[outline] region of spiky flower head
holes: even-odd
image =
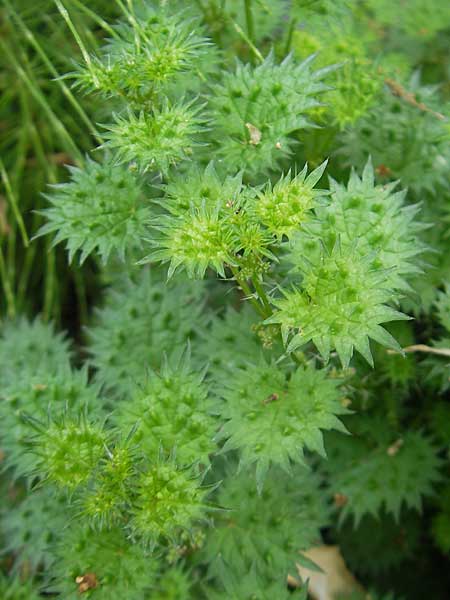
[[[56,549],[57,559],[53,567],[54,580],[52,588],[56,590],[67,600],[79,600],[80,597],[93,598],[100,600],[122,600],[126,598],[147,598],[156,580],[156,573],[159,567],[158,558],[141,546],[128,539],[122,528],[118,527],[98,532],[85,525],[74,524],[64,529],[62,538]]]
[[[347,412],[340,401],[340,394],[336,380],[328,378],[325,370],[316,370],[313,366],[299,367],[288,381],[284,372],[275,365],[263,362],[236,373],[226,384],[223,393],[224,401],[218,407],[225,422],[217,437],[226,440],[223,451],[238,449],[242,466],[256,463],[257,488],[261,489],[268,469],[272,465],[278,465],[288,471],[292,462],[302,462],[305,449],[324,454],[322,435],[321,430],[334,429],[345,431],[345,428],[336,416]]]
[[[89,385],[87,370],[75,371],[67,368],[55,374],[43,372],[20,379],[20,376],[0,391],[0,416],[4,425],[4,429],[2,437],[2,448],[5,453],[5,464],[12,468],[15,473],[22,475],[30,474],[36,464],[37,456],[25,451],[28,447],[29,438],[33,433],[33,429],[26,417],[30,416],[40,422],[45,422],[51,414],[57,419],[64,414],[77,414],[89,407],[95,407],[99,410],[98,391],[96,386]]]
[[[259,192],[250,204],[249,211],[259,221],[273,234],[280,240],[285,236],[289,237],[301,227],[310,217],[311,211],[316,205],[318,196],[327,193],[313,188],[321,178],[327,163],[325,162],[307,176],[307,164],[299,174],[292,176],[291,172],[280,178],[273,186],[270,182],[263,191]]]
[[[139,462],[132,434],[132,429],[125,439],[116,440],[115,445],[109,447],[99,461],[90,481],[83,491],[79,500],[83,515],[95,529],[100,530],[111,528],[124,523],[133,492],[133,485],[136,473],[136,467]]]
[[[71,356],[70,343],[64,334],[55,331],[54,325],[37,318],[30,322],[23,317],[16,320],[3,322],[0,331],[0,380],[4,389],[8,384],[18,383],[41,373],[49,376],[69,370]]]
[[[208,600],[272,600],[277,597],[277,600],[303,600],[302,596],[295,591],[291,592],[288,588],[285,581],[279,579],[268,581],[268,578],[257,574],[253,568],[249,573],[238,577],[227,571],[226,577],[222,583],[223,589],[207,589]]]
[[[219,205],[224,212],[229,212],[229,207],[240,208],[240,196],[244,191],[241,172],[233,176],[228,175],[221,177],[217,171],[215,163],[211,161],[204,169],[195,164],[186,171],[175,174],[164,187],[165,196],[161,201],[161,205],[174,215],[182,215],[192,206],[199,209],[203,206],[214,208]]]
[[[320,539],[320,528],[327,524],[329,513],[324,496],[320,491],[320,479],[307,469],[295,468],[290,475],[278,470],[271,471],[261,495],[257,493],[254,483],[254,471],[246,469],[236,476],[230,472],[219,489],[218,502],[226,511],[217,513],[214,524],[201,551],[210,563],[209,571],[224,583],[230,576],[245,577],[253,567],[257,576],[263,576],[266,581],[285,580],[288,571],[298,557],[299,550],[305,550]]]
[[[119,281],[107,291],[104,307],[98,310],[96,320],[88,332],[90,341],[89,350],[91,357],[90,361],[96,370],[96,378],[109,392],[117,396],[134,392],[136,385],[144,384],[150,369],[159,368],[164,353],[171,354],[174,348],[183,348],[187,341],[195,338],[197,328],[202,328],[205,323],[204,304],[202,300],[204,289],[202,284],[192,282],[181,276],[169,282],[165,282],[165,275],[154,267],[141,269],[136,280],[125,278]]]
[[[361,353],[369,363],[373,364],[369,343],[369,337],[389,348],[401,351],[400,347],[393,337],[382,327],[380,323],[410,318],[388,306],[393,294],[385,288],[387,276],[385,270],[374,270],[373,265],[373,255],[362,257],[358,250],[357,245],[344,247],[337,243],[330,252],[322,247],[318,253],[303,258],[301,270],[303,276],[302,288],[283,292],[283,297],[273,300],[277,310],[266,322],[280,324],[284,338],[288,341],[288,351],[293,351],[312,341],[324,359],[328,361],[331,350],[335,349],[344,367],[348,367],[354,348]]]
[[[182,465],[190,465],[196,461],[204,465],[209,465],[209,456],[216,449],[213,440],[216,427],[215,421],[209,413],[208,389],[203,380],[203,374],[192,370],[189,363],[189,357],[186,356],[172,366],[165,360],[160,373],[154,372],[149,374],[146,382],[141,388],[137,388],[133,397],[120,405],[114,420],[121,430],[130,430],[133,426],[137,427],[133,437],[134,443],[139,445],[142,452],[149,457],[155,456],[160,449],[167,452],[175,448],[177,462]]]
[[[133,24],[121,21],[114,29],[114,35],[103,48],[76,72],[70,75],[75,81],[76,86],[86,90],[99,92],[105,96],[123,99],[130,103],[140,106],[147,102],[157,101],[162,93],[168,93],[173,85],[188,71],[191,75],[198,61],[204,55],[209,43],[201,33],[199,25],[181,11],[176,14],[168,10],[167,5],[156,8],[148,3],[140,2],[136,8]],[[187,77],[182,80],[188,84]]]
[[[166,262],[170,261],[169,278],[178,267],[187,271],[189,277],[203,278],[208,267],[213,268],[220,276],[225,277],[225,266],[238,267],[249,277],[264,269],[264,258],[274,258],[270,248],[274,236],[256,220],[251,207],[256,201],[256,190],[242,185],[242,173],[232,176],[220,177],[215,170],[214,164],[210,163],[205,170],[194,170],[191,174],[180,175],[166,186],[166,197],[158,201],[169,213],[154,219],[155,227],[161,233],[149,242],[157,249],[141,262],[156,260]]]
[[[79,419],[64,417],[46,424],[35,422],[36,432],[32,439],[32,450],[36,456],[36,467],[35,472],[60,487],[73,490],[81,485],[86,484],[104,454],[108,436],[102,427],[94,423],[90,423],[82,414]]]
[[[177,565],[161,571],[158,581],[155,585],[148,600],[190,600],[193,596],[193,573],[184,569],[182,565]]]
[[[105,126],[107,132],[103,134],[105,141],[102,147],[113,151],[116,163],[134,163],[142,172],[153,171],[159,171],[166,174],[172,166],[191,158],[195,147],[198,143],[197,139],[203,128],[204,120],[199,114],[203,106],[196,105],[195,101],[172,103],[165,101],[160,108],[155,107],[150,111],[137,114],[129,110],[127,116],[115,115],[115,123]]]
[[[70,182],[52,185],[53,192],[45,196],[52,206],[40,212],[48,221],[38,232],[37,236],[55,233],[53,245],[65,241],[70,263],[79,251],[81,264],[92,253],[98,254],[103,263],[107,262],[111,254],[116,254],[123,259],[130,248],[139,248],[146,231],[146,225],[149,219],[149,204],[144,200],[142,187],[129,169],[108,162],[100,163],[87,159],[83,168],[69,167]]]
[[[416,512],[409,510],[402,512],[400,519],[396,521],[392,515],[387,515],[382,511],[378,516],[367,515],[362,518],[357,527],[349,520],[337,528],[337,541],[348,565],[352,572],[359,572],[377,577],[398,567],[404,561],[412,558],[418,552],[421,532],[420,523],[421,517]]]
[[[39,489],[34,489],[19,502],[15,499],[14,505],[6,510],[6,506],[2,509],[0,525],[5,541],[3,550],[8,553],[14,553],[15,559],[15,568],[19,567],[34,574],[43,568],[48,568],[54,560],[54,545],[57,537],[67,524],[68,510],[65,498],[58,494],[53,487],[49,486]]]
[[[172,276],[177,269],[185,270],[190,278],[203,278],[207,269],[210,267],[223,277],[225,276],[225,266],[236,264],[235,252],[239,249],[239,244],[231,222],[232,210],[228,216],[222,216],[220,204],[210,208],[204,205],[199,208],[192,207],[182,216],[178,217],[167,215],[158,227],[161,231],[160,237],[151,242],[157,249],[141,261],[148,262],[154,260],[170,263],[168,271],[168,278]]]
[[[406,205],[405,200],[406,191],[395,191],[396,183],[375,186],[373,165],[369,158],[364,168],[361,179],[353,170],[346,186],[331,180],[330,202],[316,207],[316,218],[306,225],[306,233],[300,233],[294,240],[288,252],[288,259],[294,266],[294,272],[297,266],[302,264],[303,257],[313,260],[310,256],[315,245],[315,253],[320,254],[323,244],[330,249],[335,245],[337,238],[342,249],[353,248],[363,257],[373,255],[373,269],[385,269],[385,285],[391,289],[402,290],[410,290],[407,279],[420,272],[416,256],[424,251],[424,243],[417,237],[426,226],[415,218],[419,209],[418,205]]]
[[[427,191],[434,195],[438,190],[447,190],[450,159],[450,148],[446,123],[447,107],[442,115],[435,87],[421,85],[419,73],[415,73],[410,80],[402,84],[390,79],[383,92],[378,96],[378,100],[365,116],[360,119],[351,127],[342,132],[340,140],[340,153],[344,158],[346,164],[361,170],[369,157],[372,156],[378,178],[383,183],[390,180],[400,180],[403,186],[407,186],[417,197]]]
[[[221,83],[215,87],[211,103],[215,118],[212,128],[212,138],[218,154],[231,172],[243,169],[249,177],[265,174],[279,166],[281,161],[290,155],[295,142],[290,134],[310,126],[306,116],[319,104],[317,98],[327,88],[321,81],[328,69],[313,71],[311,67],[313,56],[298,64],[289,56],[278,66],[272,54],[256,67],[238,63],[235,73],[226,73]]]
[[[387,429],[384,419],[355,417],[348,427],[357,435],[346,439],[345,446],[335,434],[328,434],[326,446],[329,460],[323,464],[329,474],[330,485],[333,493],[339,494],[346,500],[339,512],[341,521],[352,514],[356,527],[364,515],[378,516],[383,509],[398,520],[402,507],[408,507],[417,511],[421,510],[423,497],[433,493],[434,486],[440,478],[439,469],[441,461],[431,440],[421,432],[411,430],[401,434],[394,434]]]
[[[205,497],[208,492],[206,488],[201,486],[200,476],[187,467],[180,468],[172,456],[168,460],[161,458],[147,469],[143,470],[136,481],[135,490],[129,524],[131,531],[145,543],[153,545],[162,539],[171,540],[176,540],[182,533],[191,531],[194,525],[205,518],[207,507],[205,503]]]

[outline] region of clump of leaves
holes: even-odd
[[[67,182],[54,186],[46,196],[49,207],[24,221],[14,192],[36,136],[30,120],[36,113],[22,90],[10,111],[26,115],[16,166],[11,175],[0,165],[6,205],[0,196],[0,277],[10,318],[0,325],[1,486],[8,500],[1,513],[0,534],[8,557],[1,565],[0,595],[32,598],[39,592],[66,598],[232,599],[307,598],[307,582],[289,591],[287,576],[311,567],[312,546],[338,544],[366,590],[380,588],[408,598],[443,597],[444,575],[435,576],[449,547],[446,477],[448,470],[449,265],[446,255],[449,137],[445,99],[448,63],[443,57],[441,27],[433,18],[420,44],[415,33],[420,1],[400,24],[384,1],[219,2],[115,2],[120,19],[114,23],[79,2],[54,1],[83,56],[67,79],[60,77],[22,17],[6,2],[7,12],[50,71],[98,145],[94,160],[69,137],[70,116],[55,127],[52,106],[40,95],[21,47],[16,71],[64,143]],[[50,251],[42,319],[13,318],[34,260],[28,254],[23,278],[16,267],[15,242],[19,234],[26,245],[29,224],[49,247],[64,242],[70,260],[87,264],[73,276],[88,326],[80,331],[68,305],[64,318],[77,342],[72,344],[47,321],[57,281]],[[69,78],[77,89],[97,98],[99,134],[68,87]],[[48,163],[48,180],[57,181],[53,155],[39,146],[39,160]],[[95,22],[95,37],[82,24],[81,13]],[[29,583],[13,578],[15,570],[32,577]],[[108,38],[98,49],[90,37],[102,38],[102,30]]]

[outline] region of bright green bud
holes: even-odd
[[[206,507],[203,502],[207,491],[200,486],[199,478],[186,468],[180,469],[171,458],[169,461],[159,461],[147,470],[143,471],[136,482],[135,494],[131,514],[130,526],[133,533],[152,545],[158,542],[159,538],[174,539],[184,531],[189,531],[195,523],[204,518]]]
[[[167,100],[160,109],[154,107],[151,112],[141,112],[137,115],[131,111],[124,117],[115,115],[115,123],[105,127],[109,131],[104,134],[105,142],[102,147],[113,150],[117,163],[136,163],[142,172],[155,171],[168,172],[171,166],[175,165],[191,157],[196,143],[195,138],[202,131],[203,120],[199,115],[202,106],[195,106],[193,101],[186,103],[171,104]]]
[[[82,417],[79,421],[66,420],[60,423],[54,422],[46,426],[42,426],[33,440],[38,460],[36,471],[61,487],[72,489],[76,488],[83,484],[87,483],[105,452],[107,437],[103,429],[96,425],[90,424]]]
[[[290,172],[273,185],[269,183],[266,189],[262,192],[250,203],[249,210],[265,227],[279,239],[285,236],[289,237],[301,227],[310,217],[311,210],[315,207],[318,195],[326,193],[313,189],[322,176],[327,163],[325,162],[307,176],[307,166],[297,175],[292,177]]]
[[[229,219],[222,217],[219,205],[212,209],[203,206],[198,209],[193,207],[181,217],[166,216],[161,227],[161,237],[153,243],[158,248],[141,262],[156,260],[164,262],[170,262],[168,273],[169,278],[179,268],[186,270],[189,277],[203,278],[209,266],[224,278],[225,274],[225,266],[229,264],[236,264],[235,252],[239,247]]]

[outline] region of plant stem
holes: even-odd
[[[11,204],[14,216],[15,216],[22,238],[24,246],[28,247],[29,243],[29,239],[26,230],[24,222],[18,206],[16,197],[12,189],[9,179],[8,175],[4,166],[3,162],[0,157],[0,168],[1,178],[6,191],[6,195]]]
[[[289,54],[291,48],[293,36],[294,31],[297,24],[297,20],[296,18],[292,18],[289,25],[288,33],[284,52],[285,55]]]
[[[15,56],[10,50],[4,42],[0,38],[0,44],[8,58],[14,66],[19,77],[27,87],[33,97],[45,112],[56,133],[64,145],[66,150],[78,160],[79,164],[83,164],[84,158],[73,139],[60,119],[55,114],[42,92],[26,71],[18,62]]]
[[[259,298],[264,306],[266,312],[265,316],[266,318],[272,315],[273,312],[268,298],[263,288],[262,284],[259,280],[257,276],[252,279],[252,282],[257,293]]]
[[[230,265],[230,269],[236,281],[246,296],[260,315],[265,319],[266,315],[263,306],[257,301],[248,284],[246,280],[240,276],[239,271],[236,267]]]
[[[31,30],[26,25],[21,18],[12,8],[8,0],[4,0],[25,37],[40,57],[54,78],[61,89],[62,92],[78,114],[90,132],[100,144],[102,140],[99,135],[88,116],[65,83],[61,78],[58,72]]]
[[[9,318],[15,318],[15,303],[14,296],[6,269],[3,253],[1,246],[0,247],[0,275],[5,294],[7,309],[7,313]]]
[[[43,319],[47,321],[51,318],[55,303],[55,285],[56,281],[55,270],[55,251],[51,246],[51,242],[47,242],[46,245],[47,254],[45,280],[43,310]]]
[[[232,21],[233,26],[238,34],[242,37],[256,57],[260,62],[264,62],[264,58],[261,53],[256,47],[248,36],[236,22]]]
[[[72,34],[80,50],[88,68],[92,70],[92,62],[89,53],[86,48],[72,21],[68,12],[60,0],[54,0],[56,6],[58,10],[64,19]]]
[[[248,37],[249,39],[253,44],[254,40],[254,25],[252,9],[252,0],[244,0],[247,31]]]
[[[429,353],[443,356],[450,357],[450,348],[443,348],[433,347],[423,344],[415,344],[415,345],[404,347],[402,350],[403,353],[413,353],[418,352]],[[402,353],[395,350],[388,349],[387,352],[389,354],[400,354]]]
[[[112,38],[119,39],[117,32],[99,15],[90,9],[86,6],[79,0],[72,0],[72,3],[76,5],[79,10],[83,12],[101,27],[105,31],[109,34]]]

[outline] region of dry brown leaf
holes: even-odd
[[[363,592],[363,588],[356,580],[347,567],[338,546],[330,546],[324,545],[309,549],[308,551],[302,553],[316,564],[322,569],[323,573],[310,570],[298,564],[297,565],[298,572],[303,581],[309,580],[309,593],[314,600],[335,600],[337,595],[350,594],[357,592]]]
[[[98,587],[99,583],[97,577],[95,573],[86,573],[86,574],[76,577],[75,581],[78,586],[78,590],[80,594],[87,592]]]

